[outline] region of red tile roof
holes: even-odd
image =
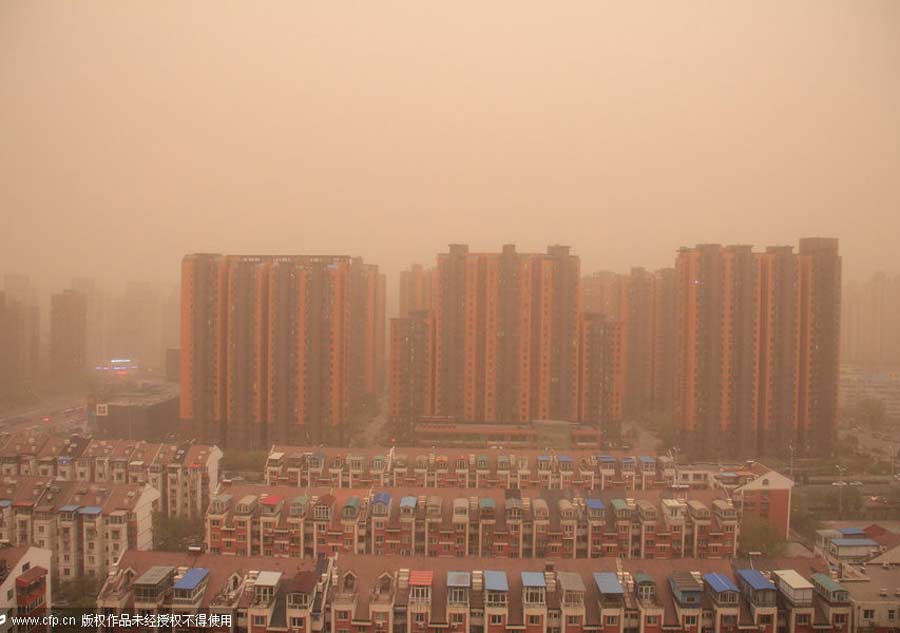
[[[422,571],[416,570],[410,572],[410,585],[415,586],[431,586],[433,581],[433,571]]]

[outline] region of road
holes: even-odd
[[[52,431],[68,425],[72,422],[83,422],[85,414],[62,416],[62,412],[69,409],[84,407],[85,399],[84,394],[66,394],[47,398],[37,404],[9,408],[0,410],[0,431],[7,432],[17,431],[34,426],[40,426]],[[45,421],[44,417],[50,417],[50,421]]]

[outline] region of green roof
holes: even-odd
[[[611,502],[612,507],[617,511],[620,510],[624,510],[628,509],[628,505],[626,501],[622,499],[612,499]]]
[[[827,575],[819,573],[811,575],[812,580],[817,584],[830,593],[837,591],[844,591],[843,587]]]

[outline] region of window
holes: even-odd
[[[807,613],[801,613],[797,615],[796,620],[796,624],[801,625],[808,625],[810,621],[810,615]]]
[[[892,610],[888,610],[888,620],[894,620],[895,618],[895,610],[891,609]]]
[[[410,595],[410,599],[414,600],[425,601],[430,599],[430,586],[415,586],[411,588]]]
[[[454,587],[450,589],[449,601],[452,603],[467,603],[467,589],[460,587]]]
[[[605,626],[616,626],[618,623],[618,616],[605,616]],[[570,620],[573,617],[578,617],[576,616],[569,616]],[[577,624],[577,622],[569,622],[573,624]]]
[[[22,571],[23,573],[29,570],[31,566],[30,562],[27,562],[22,565]]]
[[[529,615],[528,618],[528,624],[531,625],[540,625],[541,623],[541,616],[539,615]]]
[[[450,622],[453,624],[462,624],[465,618],[463,613],[452,613],[451,615]]]
[[[525,602],[528,604],[542,604],[544,600],[543,596],[543,592],[541,588],[531,587],[527,587],[525,591]]]
[[[576,615],[570,615],[568,616],[567,617],[567,625],[579,625],[580,623],[580,616]]]
[[[414,621],[418,624],[422,624],[424,623],[426,618],[426,614],[423,612],[417,612],[415,613],[414,614]]]
[[[690,615],[688,616],[684,616],[684,625],[687,626],[695,626],[697,622],[697,616],[694,616]]]
[[[291,628],[303,628],[304,624],[303,618],[297,617],[290,617],[290,624]]]
[[[349,618],[349,611],[344,610],[340,610],[336,612],[336,618],[340,620],[345,620]]]
[[[847,614],[840,613],[834,615],[834,623],[838,625],[842,625],[846,623],[847,618]]]
[[[659,622],[659,616],[654,615],[652,616],[647,616],[646,620],[646,624],[649,625],[657,625]]]
[[[867,609],[863,610],[863,619],[865,619],[869,620],[874,619],[875,613],[873,609]]]
[[[503,623],[503,616],[498,614],[492,614],[490,617],[490,624],[495,625],[499,625]]]
[[[265,626],[265,615],[254,615],[253,618],[253,622],[254,626]]]
[[[7,601],[11,601],[13,599],[14,595],[14,589],[10,589],[7,593],[7,598],[6,596]]]

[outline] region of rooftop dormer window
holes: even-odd
[[[326,505],[322,504],[317,504],[314,511],[314,519],[317,521],[328,521],[330,518],[330,507]]]

